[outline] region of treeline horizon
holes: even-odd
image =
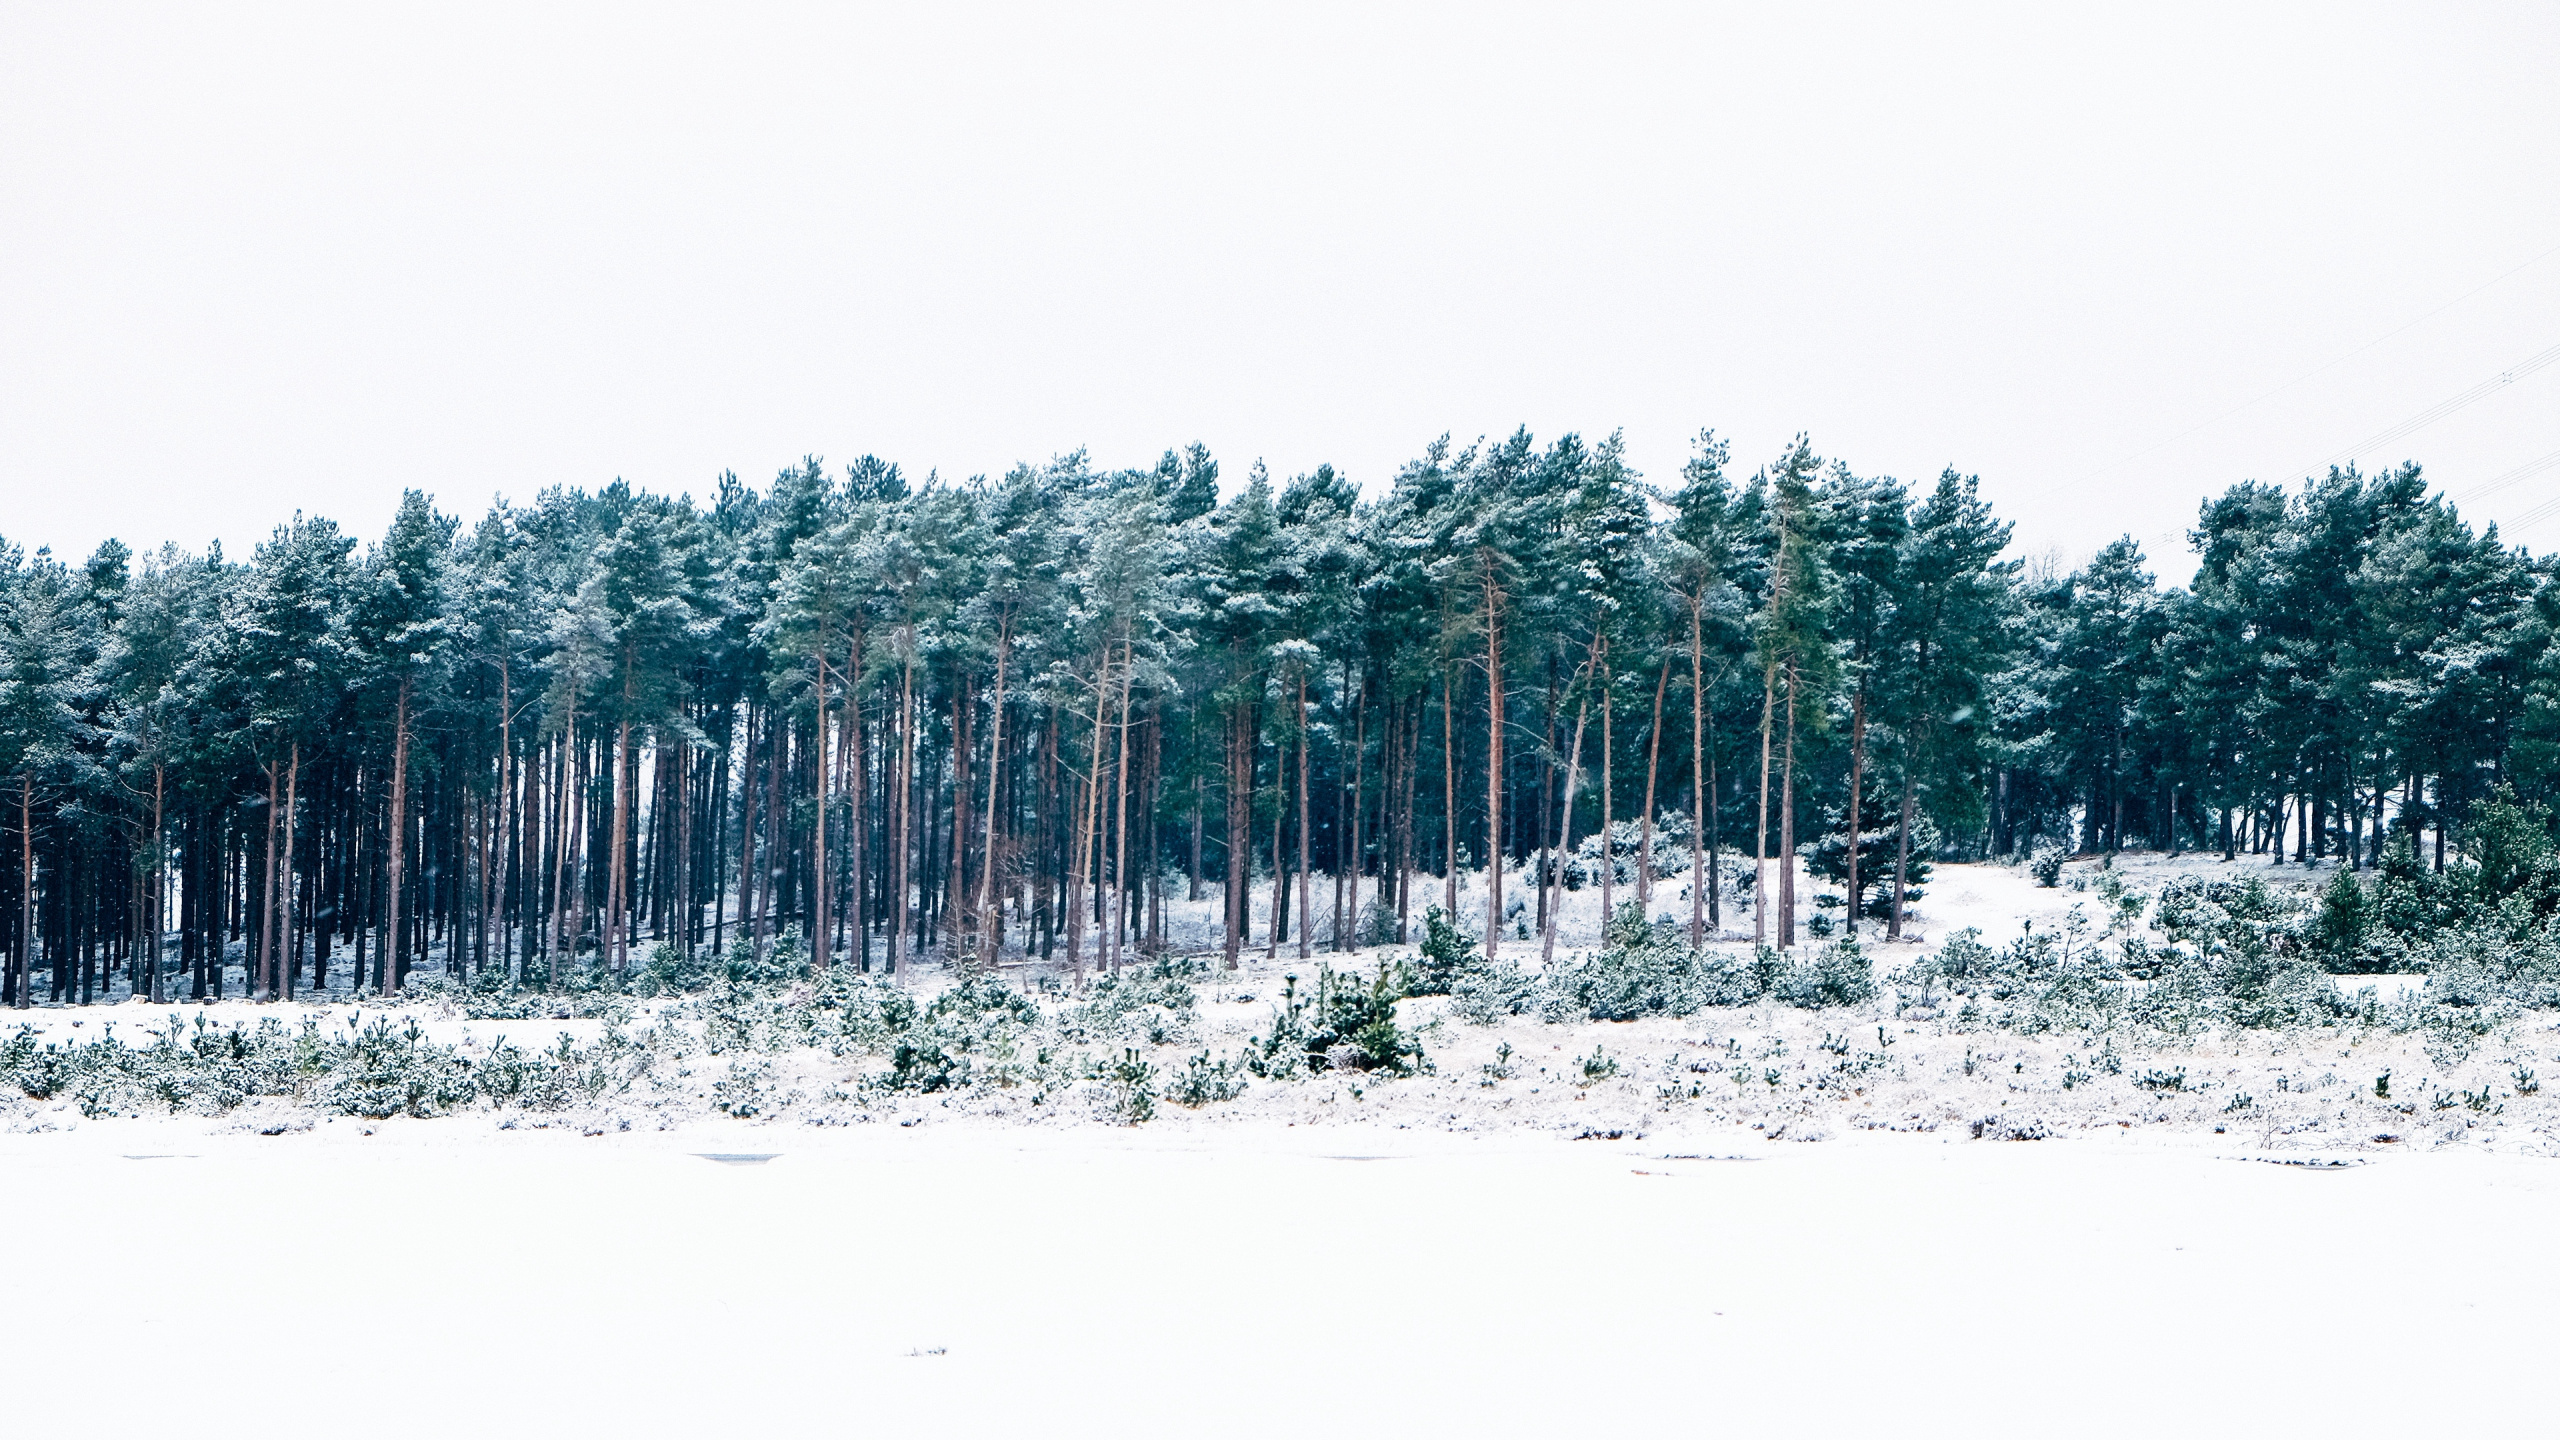
[[[544,986],[631,966],[634,945],[765,949],[796,934],[813,963],[1106,966],[1167,949],[1167,895],[1224,896],[1221,955],[1409,940],[1419,907],[1457,909],[1459,872],[1484,872],[1483,944],[1554,943],[1564,887],[1666,915],[1699,945],[1742,903],[1762,944],[1869,922],[1896,937],[1930,861],[2135,847],[2376,864],[2395,834],[2443,859],[2468,806],[2503,786],[2542,799],[2560,770],[2553,566],[2468,525],[2417,468],[2233,487],[2199,507],[2193,583],[2162,590],[2129,537],[2070,571],[2003,557],[2012,533],[1963,474],[1911,486],[1820,459],[1804,436],[1744,478],[1711,431],[1672,481],[1651,484],[1624,465],[1618,442],[1520,433],[1460,449],[1441,439],[1370,500],[1327,466],[1277,484],[1259,466],[1223,499],[1217,461],[1197,443],[1146,469],[1097,471],[1081,451],[989,480],[912,482],[892,462],[803,460],[760,490],[723,475],[709,499],[556,488],[466,524],[411,491],[377,542],[299,512],[246,560],[108,542],[81,564],[0,545],[0,929],[8,1003],[90,1002],[123,977],[135,995],[222,997],[228,946],[242,946],[252,996],[345,987],[387,993],[434,953],[460,978]],[[1686,873],[1685,916],[1657,909],[1656,880]],[[1826,886],[1800,906],[1794,856]],[[1751,861],[1728,895],[1724,857]]]

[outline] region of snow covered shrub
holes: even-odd
[[[1451,993],[1451,1011],[1466,1022],[1479,1025],[1492,1025],[1507,1017],[1527,1014],[1537,1006],[1541,992],[1538,978],[1522,970],[1517,964],[1506,958],[1488,965],[1482,964],[1464,975]]]
[[[1245,1066],[1256,1076],[1283,1078],[1312,1069],[1377,1069],[1409,1077],[1427,1064],[1420,1042],[1396,1023],[1394,1005],[1401,995],[1383,964],[1372,981],[1364,985],[1354,976],[1338,976],[1328,968],[1320,970],[1313,1003],[1300,998],[1296,977],[1287,977],[1283,1005],[1275,1014],[1271,1031],[1250,1043]]]
[[[1465,977],[1484,968],[1485,961],[1474,939],[1460,931],[1442,908],[1434,904],[1425,911],[1425,936],[1420,946],[1410,993],[1418,995],[1450,994]]]
[[[1199,971],[1198,963],[1162,957],[1151,964],[1104,976],[1093,985],[1087,1003],[1063,1011],[1056,1020],[1059,1037],[1072,1044],[1098,1040],[1143,1040],[1149,1044],[1169,1044],[1188,1035],[1196,1022],[1197,997],[1191,981]],[[1023,1006],[1032,1003],[1016,995]]]
[[[771,1064],[758,1061],[732,1060],[726,1074],[711,1086],[711,1098],[717,1109],[733,1118],[755,1118],[771,1108],[771,1101],[765,1096],[765,1086],[771,1075]]]
[[[1871,790],[1861,799],[1858,843],[1859,915],[1881,920],[1891,913],[1897,858],[1902,858],[1899,805],[1888,811],[1884,795]],[[1844,804],[1828,817],[1830,827],[1805,855],[1809,873],[1836,886],[1846,887],[1850,863]],[[1941,838],[1935,824],[1924,813],[1916,812],[1904,876],[1907,901],[1917,901],[1923,894]],[[1816,896],[1815,905],[1824,909],[1845,907],[1847,900],[1840,895],[1824,894]],[[1819,908],[1814,918],[1828,920]]]
[[[2036,882],[2041,888],[2058,888],[2067,852],[2056,845],[2037,849],[2030,860],[2028,867]]]
[[[402,1114],[423,1118],[445,1112],[472,1099],[476,1092],[468,1063],[450,1047],[425,1043],[414,1018],[403,1032],[395,1032],[386,1018],[361,1028],[330,1057],[315,1097],[323,1108],[359,1118],[384,1118]]]
[[[1397,919],[1395,910],[1373,898],[1361,907],[1354,928],[1354,943],[1363,947],[1379,947],[1397,943]]]
[[[1771,997],[1798,1008],[1819,1008],[1863,1003],[1875,994],[1871,966],[1853,937],[1823,947],[1811,961],[1789,962],[1770,987]]]
[[[1013,1085],[1027,1077],[1020,1055],[1027,1037],[1043,1020],[1037,1004],[988,975],[974,975],[938,995],[894,1043],[891,1071],[878,1082],[894,1089],[925,1092],[964,1089],[980,1084]]]
[[[1701,992],[1699,960],[1668,928],[1647,922],[1639,909],[1629,902],[1608,919],[1601,952],[1556,966],[1546,977],[1543,1013],[1551,1020],[1585,1017],[1623,1022],[1654,1014],[1688,1015],[1707,1002]]]
[[[1121,1059],[1104,1065],[1100,1077],[1107,1085],[1106,1113],[1121,1123],[1132,1125],[1142,1124],[1153,1117],[1155,1108],[1154,1067],[1142,1058],[1136,1048],[1126,1048]]]
[[[810,1002],[816,1012],[812,1028],[815,1039],[837,1055],[886,1051],[895,1037],[909,1029],[917,1020],[918,1006],[905,988],[884,977],[863,974],[850,966],[830,966],[811,987]]]
[[[662,942],[654,947],[633,978],[633,991],[644,996],[683,994],[699,991],[713,980],[715,969],[712,957],[707,954],[686,954],[672,943]]]
[[[1206,1050],[1190,1057],[1183,1071],[1174,1076],[1165,1093],[1166,1097],[1187,1108],[1197,1109],[1209,1103],[1231,1101],[1239,1097],[1247,1085],[1240,1065],[1224,1057],[1212,1062]]]

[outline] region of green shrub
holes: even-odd
[[[1207,1052],[1203,1051],[1190,1057],[1184,1069],[1174,1077],[1165,1092],[1166,1097],[1187,1108],[1197,1109],[1209,1103],[1231,1101],[1239,1097],[1247,1086],[1242,1065],[1223,1057],[1212,1062]]]
[[[1476,941],[1459,930],[1438,905],[1428,907],[1425,917],[1425,935],[1420,946],[1411,993],[1417,995],[1441,995],[1453,993],[1466,980],[1482,972],[1487,965]]]
[[[1286,977],[1284,998],[1270,1031],[1253,1042],[1246,1053],[1246,1067],[1258,1076],[1283,1078],[1314,1069],[1382,1070],[1401,1076],[1414,1074],[1427,1062],[1418,1039],[1397,1024],[1393,1007],[1402,994],[1383,964],[1369,984],[1322,968],[1312,1002],[1300,997],[1296,976]]]

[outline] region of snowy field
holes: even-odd
[[[2535,1426],[2559,1262],[2560,1169],[2460,1148],[2321,1169],[2266,1163],[2254,1147],[2131,1144],[1975,1145],[1932,1136],[1745,1148],[1726,1133],[1650,1135],[1642,1144],[1475,1138],[1356,1128],[1234,1130],[1217,1137],[902,1129],[743,1133],[735,1126],[593,1141],[408,1120],[280,1142],[141,1121],[0,1140],[0,1201],[18,1224],[0,1295],[27,1340],[9,1404],[11,1434],[807,1436],[1497,1434],[2415,1435]]]
[[[0,1298],[28,1337],[6,1433],[341,1435],[2033,1434],[2406,1434],[2534,1425],[2560,1257],[2560,1108],[2534,1081],[2560,1072],[2560,1030],[2536,1011],[2457,1053],[2381,1026],[2155,1036],[2142,1048],[1934,1023],[1886,995],[1852,1007],[1741,1005],[1627,1022],[1463,1024],[1440,996],[1400,1004],[1433,1063],[1411,1079],[1359,1071],[1253,1081],[1236,1098],[1114,1124],[1107,1084],[920,1094],[865,1087],[890,1063],[875,1051],[721,1052],[670,1002],[647,1002],[612,1025],[693,1034],[629,1049],[630,1083],[562,1110],[467,1106],[440,1118],[367,1120],[271,1098],[190,1114],[86,1114],[66,1097],[0,1099],[0,1207],[17,1222]],[[2097,900],[2002,867],[1943,866],[1908,943],[1869,951],[1881,975],[1973,925],[1997,940]],[[1269,1025],[1295,946],[1202,981],[1183,1032],[1149,1051],[1165,1076],[1190,1052],[1234,1053]],[[231,1004],[43,1009],[25,1017],[51,1043],[195,1022],[371,1023],[381,1007]],[[605,1018],[468,1019],[448,997],[390,1012],[463,1053],[600,1043]],[[2145,890],[2178,873],[2249,873],[2301,887],[2327,872],[2127,856],[2119,873]],[[720,1116],[713,1086],[765,1066],[756,1118]],[[1597,931],[1596,894],[1580,893],[1559,954]]]

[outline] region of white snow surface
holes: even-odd
[[[0,1203],[19,1222],[0,1297],[28,1337],[9,1399],[11,1434],[345,1436],[1629,1434],[2411,1435],[2510,1425],[2540,1413],[2560,1169],[2460,1147],[2327,1170],[2272,1164],[2254,1145],[1982,1144],[1924,1136],[1798,1147],[1666,1131],[1620,1144],[1265,1125],[1216,1135],[921,1128],[745,1133],[730,1125],[595,1140],[442,1121],[327,1125],[304,1137],[207,1136],[171,1122],[133,1121],[0,1140]]]
[[[264,1099],[222,1116],[84,1118],[67,1102],[0,1105],[0,1210],[15,1221],[0,1297],[23,1336],[6,1433],[393,1436],[1643,1434],[2409,1435],[2532,1422],[2560,1268],[2560,1106],[2516,1079],[2536,1066],[2560,1079],[2550,1015],[2533,1016],[2459,1057],[2383,1032],[2211,1035],[2102,1059],[2075,1037],[1946,1032],[1877,1004],[1846,1011],[1757,1006],[1623,1024],[1429,1027],[1434,1075],[1257,1081],[1238,1100],[1115,1127],[1095,1104],[930,1096],[832,1102],[867,1063],[803,1050],[775,1062],[802,1097],[755,1121],[721,1118],[682,1087],[545,1116],[474,1109],[438,1120],[325,1118]],[[2097,898],[1998,867],[1941,866],[1917,927],[1930,943],[1970,924],[1995,942]],[[1294,948],[1203,986],[1197,1033],[1155,1053],[1228,1052],[1267,1020]],[[598,1020],[469,1021],[409,1006],[435,1040],[592,1041]],[[85,1038],[195,1006],[37,1011],[49,1039]],[[208,1019],[345,1022],[353,1008],[226,1005]],[[2139,889],[2218,859],[2121,859]],[[1871,949],[1879,973],[1923,952],[1915,943]],[[1403,1018],[1428,1027],[1446,1002],[1411,1000]],[[1620,1068],[1595,1080],[1580,1061],[1602,1051]],[[2184,1089],[2134,1083],[2175,1066]],[[1596,930],[1596,894],[1567,917]]]

